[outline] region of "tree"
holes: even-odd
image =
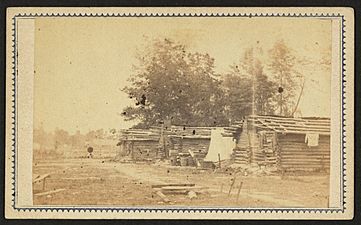
[[[309,75],[307,79],[306,78],[303,73],[297,72],[296,70],[296,77],[299,78],[299,89],[296,103],[293,110],[291,115],[294,116],[294,115],[298,109],[299,104],[303,95],[306,84],[306,82],[308,86],[312,86],[313,89],[319,89],[319,84],[316,80],[312,78],[317,70],[322,71],[328,74],[332,73],[331,72],[331,64],[332,48],[330,44],[328,47],[321,52],[321,56],[311,59],[309,57],[305,57],[300,59],[297,59],[297,66],[302,68],[297,69],[299,70],[297,71],[308,71]]]
[[[294,104],[295,91],[297,86],[297,72],[294,68],[296,60],[296,58],[293,54],[291,49],[285,44],[282,39],[274,44],[273,48],[269,51],[270,55],[270,61],[269,68],[273,75],[278,85],[278,95],[276,99],[277,107],[279,111],[279,115],[286,116],[291,116]]]
[[[56,128],[54,132],[55,151],[59,146],[66,145],[72,144],[70,142],[70,137],[68,132],[62,129]]]
[[[40,127],[36,128],[34,128],[33,137],[34,144],[35,143],[39,144],[39,147],[42,151],[44,147],[45,147],[48,136],[44,129],[42,124],[41,123]]]
[[[274,82],[270,81],[265,73],[264,74],[262,63],[254,54],[254,48],[247,48],[239,63],[232,66],[230,73],[225,76],[223,84],[229,104],[227,108],[229,117],[233,120],[238,120],[247,115],[254,114],[262,115],[274,113],[272,99],[275,94],[276,86]]]
[[[129,80],[130,84],[123,89],[129,96],[129,98],[134,99],[135,104],[124,109],[123,115],[126,120],[134,120],[139,121],[138,127],[148,127],[152,125],[156,125],[158,121],[170,120],[175,124],[191,125],[198,126],[223,125],[227,122],[226,118],[223,113],[224,109],[223,93],[220,87],[219,75],[214,72],[214,59],[207,54],[195,53],[191,52],[183,45],[172,41],[168,39],[163,40],[155,40],[144,52],[139,54],[138,63],[134,68],[134,73]]]

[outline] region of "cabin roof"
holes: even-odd
[[[257,128],[268,131],[273,131],[279,133],[292,133],[296,134],[317,133],[323,135],[330,135],[330,118],[318,118],[314,117],[296,118],[287,117],[271,116],[267,116],[251,115],[246,117],[247,123],[252,125]]]

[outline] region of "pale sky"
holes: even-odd
[[[124,107],[132,103],[120,89],[127,84],[126,80],[132,73],[132,64],[137,63],[135,59],[136,51],[146,45],[149,39],[158,38],[169,38],[187,45],[190,51],[196,51],[209,54],[215,58],[216,72],[223,73],[228,71],[231,64],[238,61],[246,48],[254,46],[263,47],[264,53],[268,51],[277,40],[281,39],[301,57],[307,56],[312,59],[319,58],[328,50],[331,43],[331,21],[311,18],[35,18],[35,35],[34,116],[35,128],[42,124],[46,131],[52,131],[57,127],[67,130],[72,133],[78,130],[86,132],[92,129],[126,128],[132,125],[132,122],[125,122],[119,114]],[[300,104],[301,116],[330,116],[330,88],[331,70],[325,71],[318,68],[305,68],[303,72],[306,78],[305,93]]]

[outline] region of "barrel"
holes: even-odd
[[[170,159],[170,162],[171,166],[176,166],[177,164],[177,157],[176,156],[172,156]]]
[[[183,166],[187,166],[188,164],[188,157],[181,157],[180,160],[180,165]]]
[[[189,158],[188,156],[187,162],[188,166],[195,166],[195,162],[193,158],[190,156]]]

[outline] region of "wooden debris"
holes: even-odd
[[[170,186],[177,186],[175,187],[184,186],[195,186],[195,184],[191,183],[186,183],[182,184],[163,184],[151,185],[152,188],[160,188]]]
[[[196,192],[192,191],[189,191],[188,194],[188,198],[191,199],[197,198],[197,196]]]
[[[42,182],[42,190],[45,190],[46,180],[49,176],[50,178],[50,174],[46,174],[42,175],[38,175],[33,181],[33,184],[38,182]]]
[[[170,201],[166,195],[167,194],[183,194],[188,196],[188,198],[193,199],[197,197],[197,193],[201,193],[206,187],[195,186],[195,184],[162,184],[158,185],[152,185],[153,190],[155,191],[158,196],[162,198],[163,201],[167,203],[170,202]]]
[[[236,178],[233,178],[232,182],[230,186],[229,193],[228,191],[228,196],[230,196],[232,190],[236,180]]]
[[[168,196],[164,195],[161,191],[156,191],[156,193],[165,203],[169,203],[171,201],[166,197]]]
[[[34,180],[33,178],[33,183],[36,183],[42,181],[51,175],[49,174],[45,174],[43,175],[39,175],[36,177],[35,178]]]
[[[67,190],[65,189],[55,189],[57,190],[53,190],[39,193],[33,194],[36,196],[42,196],[54,194],[60,192]]]
[[[190,191],[191,190],[195,190],[206,189],[206,187],[195,186],[191,187],[193,186],[178,186],[180,187],[174,186],[168,186],[160,188],[163,190],[169,191],[173,190],[177,191],[178,190],[186,190]]]
[[[194,152],[189,149],[188,151],[191,156],[194,160],[196,164],[197,167],[201,167],[201,164],[198,159],[194,153]]]
[[[240,193],[243,183],[241,180],[238,190],[237,195],[237,203],[239,198]]]

